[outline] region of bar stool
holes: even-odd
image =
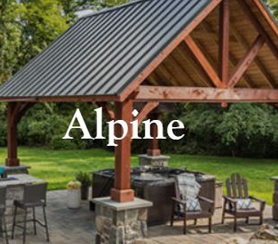
[[[49,242],[49,234],[47,221],[45,208],[46,206],[46,201],[47,183],[44,183],[40,184],[33,184],[35,185],[29,184],[25,185],[24,188],[23,200],[21,201],[14,201],[14,211],[12,231],[12,239],[14,239],[15,226],[20,228],[23,229],[23,244],[25,244],[26,240],[26,230],[27,222],[33,222],[34,234],[37,235],[37,231],[36,226],[37,222],[40,226],[45,227],[46,233],[47,242]],[[42,223],[38,220],[36,218],[36,213],[35,211],[36,207],[42,207],[43,211],[43,213],[44,223]],[[24,220],[19,222],[16,221],[17,213],[17,209],[19,208],[24,210]],[[28,209],[32,209],[33,213],[33,218],[28,220],[27,221]],[[23,224],[23,227],[22,225],[18,224]]]
[[[9,244],[7,229],[5,214],[6,206],[6,188],[2,187],[0,189],[0,220],[1,226],[0,230],[5,237],[6,244]]]

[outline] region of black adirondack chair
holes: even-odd
[[[253,196],[249,196],[248,192],[248,188],[247,179],[241,178],[240,174],[232,174],[230,179],[226,179],[227,196],[224,196],[224,203],[222,221],[223,225],[226,218],[234,218],[234,232],[238,231],[237,230],[237,219],[246,218],[246,224],[249,224],[249,217],[259,217],[259,225],[263,224],[263,214],[265,207],[265,201],[259,199]],[[251,207],[247,209],[239,209],[238,206],[239,199],[250,199],[251,201],[260,202],[260,208],[256,209],[255,207]],[[226,217],[226,214],[233,216],[231,217]]]
[[[198,200],[201,202],[206,203],[209,207],[200,211],[196,212],[188,212],[187,209],[187,205],[185,201],[183,201],[181,193],[178,185],[178,181],[176,179],[175,181],[175,189],[176,195],[173,199],[172,197],[173,203],[171,221],[171,226],[175,225],[174,224],[174,221],[179,220],[183,220],[184,224],[183,233],[187,235],[187,221],[190,220],[194,220],[194,225],[197,225],[197,220],[200,219],[208,219],[208,230],[210,234],[212,230],[212,219],[214,212],[214,201],[211,200],[204,197],[198,196]]]

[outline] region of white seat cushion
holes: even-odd
[[[235,199],[237,202],[237,210],[249,210],[254,208],[253,205],[253,203],[251,199]],[[232,205],[231,209],[234,210],[234,206]]]
[[[251,199],[237,199],[237,208],[240,210],[245,210],[252,209],[253,207],[253,203]]]
[[[201,207],[200,203],[198,199],[192,199],[184,201],[185,203],[186,201],[186,211],[189,212],[199,212],[201,211]],[[180,204],[180,212],[184,213],[184,208],[182,204]]]

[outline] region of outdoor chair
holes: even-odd
[[[0,228],[1,234],[5,240],[6,244],[9,244],[7,229],[5,214],[6,206],[6,188],[2,187],[0,189],[0,224],[1,224]]]
[[[224,200],[223,214],[222,219],[222,224],[224,224],[226,218],[234,218],[234,232],[238,231],[237,230],[237,219],[242,219],[242,218],[246,219],[246,224],[249,224],[249,217],[259,217],[260,220],[259,225],[263,224],[263,212],[265,208],[265,201],[259,199],[248,194],[248,185],[246,179],[241,178],[240,174],[232,174],[231,179],[226,179],[227,196],[223,196]],[[255,208],[252,204],[255,202],[261,203],[259,209]],[[226,217],[226,214],[233,216],[231,217]]]
[[[45,228],[47,241],[49,242],[49,234],[47,221],[45,207],[46,209],[46,201],[47,183],[44,183],[40,184],[33,184],[35,185],[29,184],[25,185],[24,188],[23,200],[21,201],[14,201],[14,213],[13,220],[12,235],[12,239],[14,239],[15,226],[20,228],[23,229],[23,244],[25,244],[26,240],[26,233],[27,223],[29,222],[33,222],[34,234],[37,235],[37,230],[36,225],[37,223],[43,227]],[[37,207],[42,207],[43,213],[44,223],[42,223],[38,220],[36,218],[36,211],[35,211]],[[18,223],[16,219],[17,217],[17,212],[18,208],[24,210],[24,220],[19,222]],[[30,209],[32,209],[33,214],[33,218],[29,220],[27,218],[29,208]],[[22,225],[19,224],[24,224]]]
[[[194,174],[182,174],[177,176],[175,180],[175,189],[176,195],[173,199],[172,197],[173,203],[171,221],[171,226],[174,226],[174,221],[179,220],[183,220],[184,224],[183,232],[187,235],[187,220],[194,220],[194,225],[197,225],[197,220],[207,218],[208,220],[208,230],[211,234],[212,226],[212,217],[214,213],[214,201],[208,199],[204,197],[199,196],[200,185],[196,182]],[[209,206],[206,208],[202,208],[202,202]]]

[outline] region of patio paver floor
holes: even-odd
[[[48,193],[48,202],[47,211],[50,233],[51,243],[58,244],[84,244],[93,243],[93,241],[95,230],[93,222],[94,214],[89,211],[89,206],[88,202],[82,202],[82,208],[78,210],[68,210],[66,203],[67,191],[52,191]],[[213,222],[213,233],[209,235],[207,232],[207,228],[190,228],[188,236],[182,235],[182,222],[176,222],[175,227],[171,227],[168,225],[149,227],[149,237],[152,243],[157,244],[176,244],[180,243],[195,244],[217,244],[229,239],[239,237],[245,239],[249,239],[254,231],[258,230],[258,226],[246,226],[242,220],[238,233],[233,233],[233,226],[229,219],[225,225],[220,225],[221,215],[221,210],[217,210]],[[44,229],[38,226],[38,236],[33,236],[33,226],[31,222],[28,226],[27,244],[46,244]],[[271,208],[269,205],[265,212],[265,223],[276,224],[271,219]],[[21,229],[17,229],[15,240],[10,241],[11,244],[17,244],[22,243]],[[206,221],[200,221],[198,225],[206,224]],[[37,214],[40,219],[41,215],[38,209]],[[2,239],[0,239],[0,243],[2,243]]]

